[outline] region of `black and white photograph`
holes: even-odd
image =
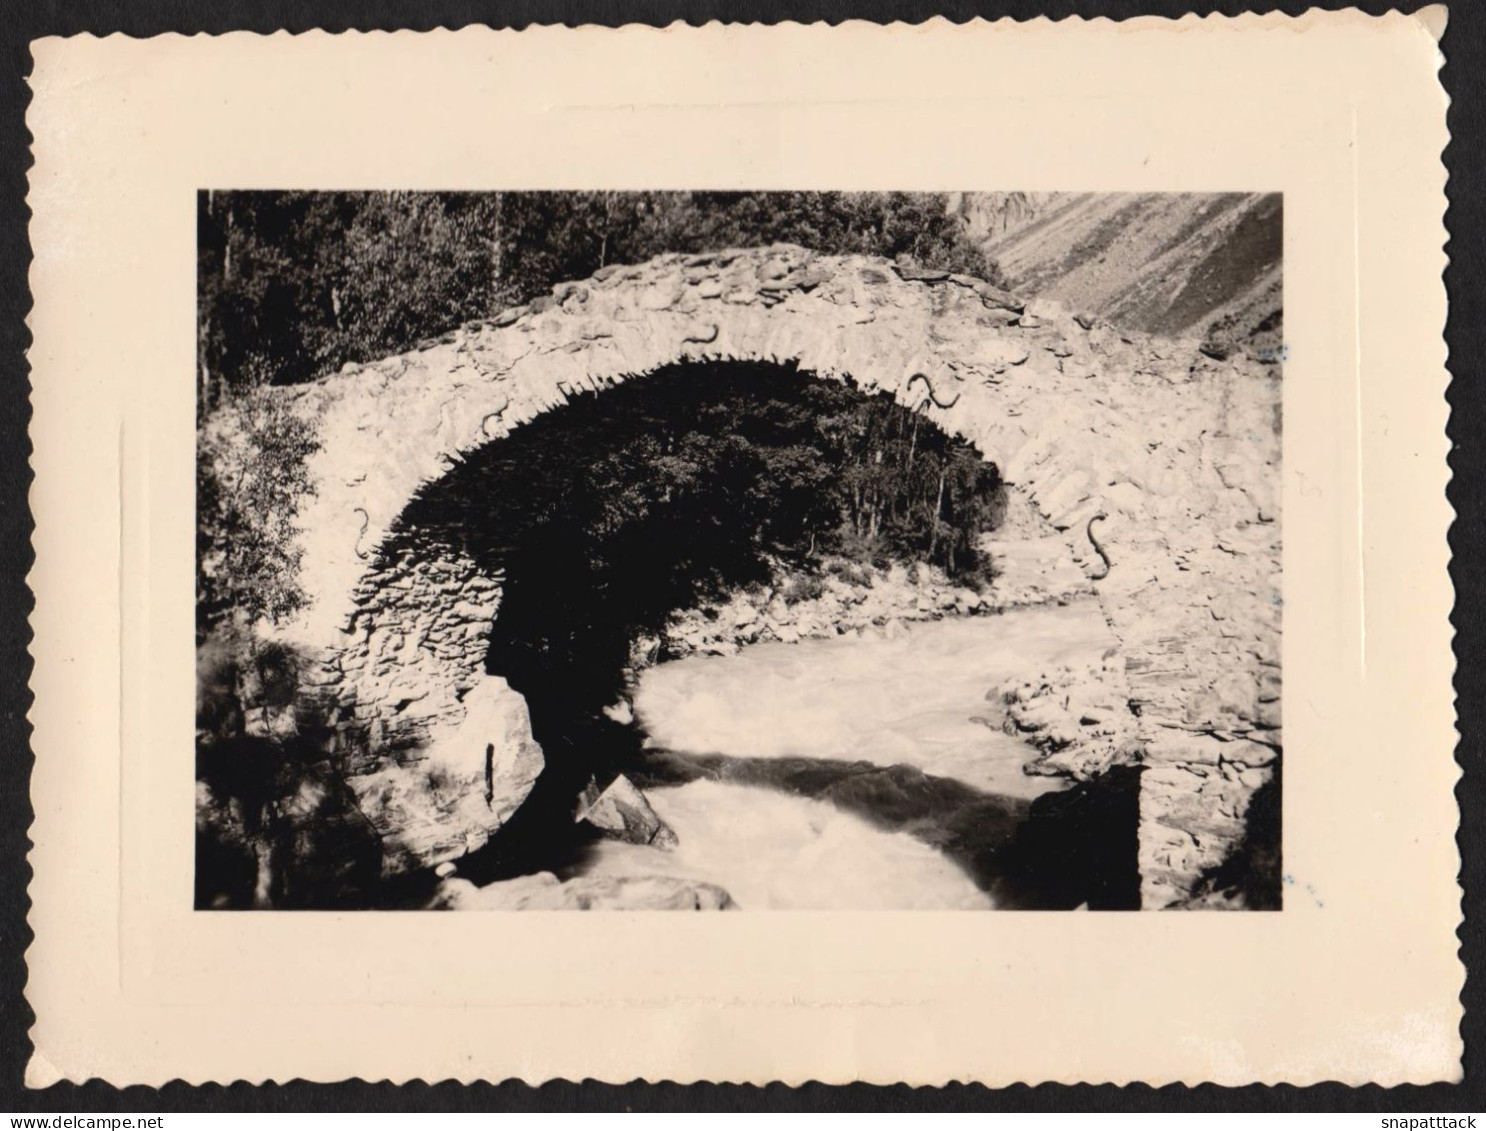
[[[1282,195],[1258,190],[1217,193],[685,191],[607,192],[241,191],[198,192],[195,906],[200,909],[1279,910],[1285,898],[1281,847],[1281,581]]]
[[[1457,461],[1473,445],[1451,367],[1475,355],[1447,277],[1461,262],[1445,8],[1409,12],[891,20],[509,24],[205,35],[55,35],[29,44],[26,289],[27,636],[30,761],[17,821],[23,1083],[36,1102],[97,1084],[120,1111],[142,1094],[289,1097],[349,1083],[478,1115],[513,1087],[546,1100],[599,1088],[628,1111],[632,1088],[833,1104],[842,1084],[903,1110],[929,1095],[1047,1112],[1062,1093],[1108,1118],[1106,1093],[1157,1106],[1325,1087],[1370,1102],[1443,1112],[1470,1069],[1474,804],[1461,531],[1471,518]]]

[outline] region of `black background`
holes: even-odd
[[[1344,3],[1085,2],[1081,0],[966,2],[663,0],[482,3],[454,0],[336,2],[332,0],[53,2],[0,2],[0,403],[0,848],[0,1110],[63,1114],[89,1111],[304,1110],[815,1110],[1104,1111],[1117,1110],[1458,1112],[1486,1110],[1482,1057],[1482,822],[1483,619],[1478,602],[1483,559],[1481,356],[1486,347],[1482,253],[1481,90],[1486,74],[1482,0],[1452,3],[1442,76],[1450,97],[1448,290],[1453,480],[1448,493],[1458,517],[1452,531],[1458,695],[1462,872],[1468,917],[1459,938],[1470,975],[1465,990],[1465,1084],[1354,1090],[1334,1084],[1305,1088],[1043,1086],[1006,1088],[806,1087],[557,1082],[537,1088],[521,1085],[310,1083],[118,1089],[96,1082],[30,1092],[21,1087],[32,1014],[24,998],[27,901],[30,751],[28,630],[30,549],[27,332],[29,248],[25,200],[29,137],[24,125],[31,40],[45,35],[289,31],[579,24],[817,21],[1012,18],[1207,14],[1343,8]],[[1374,14],[1420,5],[1364,2],[1350,5]]]

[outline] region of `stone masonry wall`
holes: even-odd
[[[456,725],[463,719],[461,700],[483,677],[490,626],[500,602],[499,580],[482,575],[470,560],[442,547],[433,557],[410,550],[364,576],[357,586],[343,646],[334,651],[331,665],[339,691],[342,716],[349,717],[347,738],[355,772],[369,771],[391,750],[413,759],[441,725]]]

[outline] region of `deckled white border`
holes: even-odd
[[[306,1078],[880,1081],[1419,1082],[1458,1078],[1460,1057],[1454,780],[1444,419],[1444,98],[1435,77],[1440,8],[1418,17],[1341,14],[1078,23],[646,28],[42,41],[34,45],[33,300],[35,806],[29,999],[37,1014],[28,1084],[101,1076],[115,1083]],[[1280,915],[786,914],[729,917],[640,915],[208,915],[189,912],[194,189],[201,187],[681,187],[1280,190],[1286,193],[1286,864],[1301,891]]]

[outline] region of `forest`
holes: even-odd
[[[642,262],[664,252],[691,252],[789,241],[821,252],[874,254],[924,267],[968,273],[1001,284],[998,266],[975,243],[962,216],[950,214],[946,194],[891,192],[382,192],[202,191],[198,198],[198,410],[200,417],[243,389],[313,380],[350,362],[362,362],[409,349],[419,341],[527,301],[563,280],[586,278],[605,265]]]

